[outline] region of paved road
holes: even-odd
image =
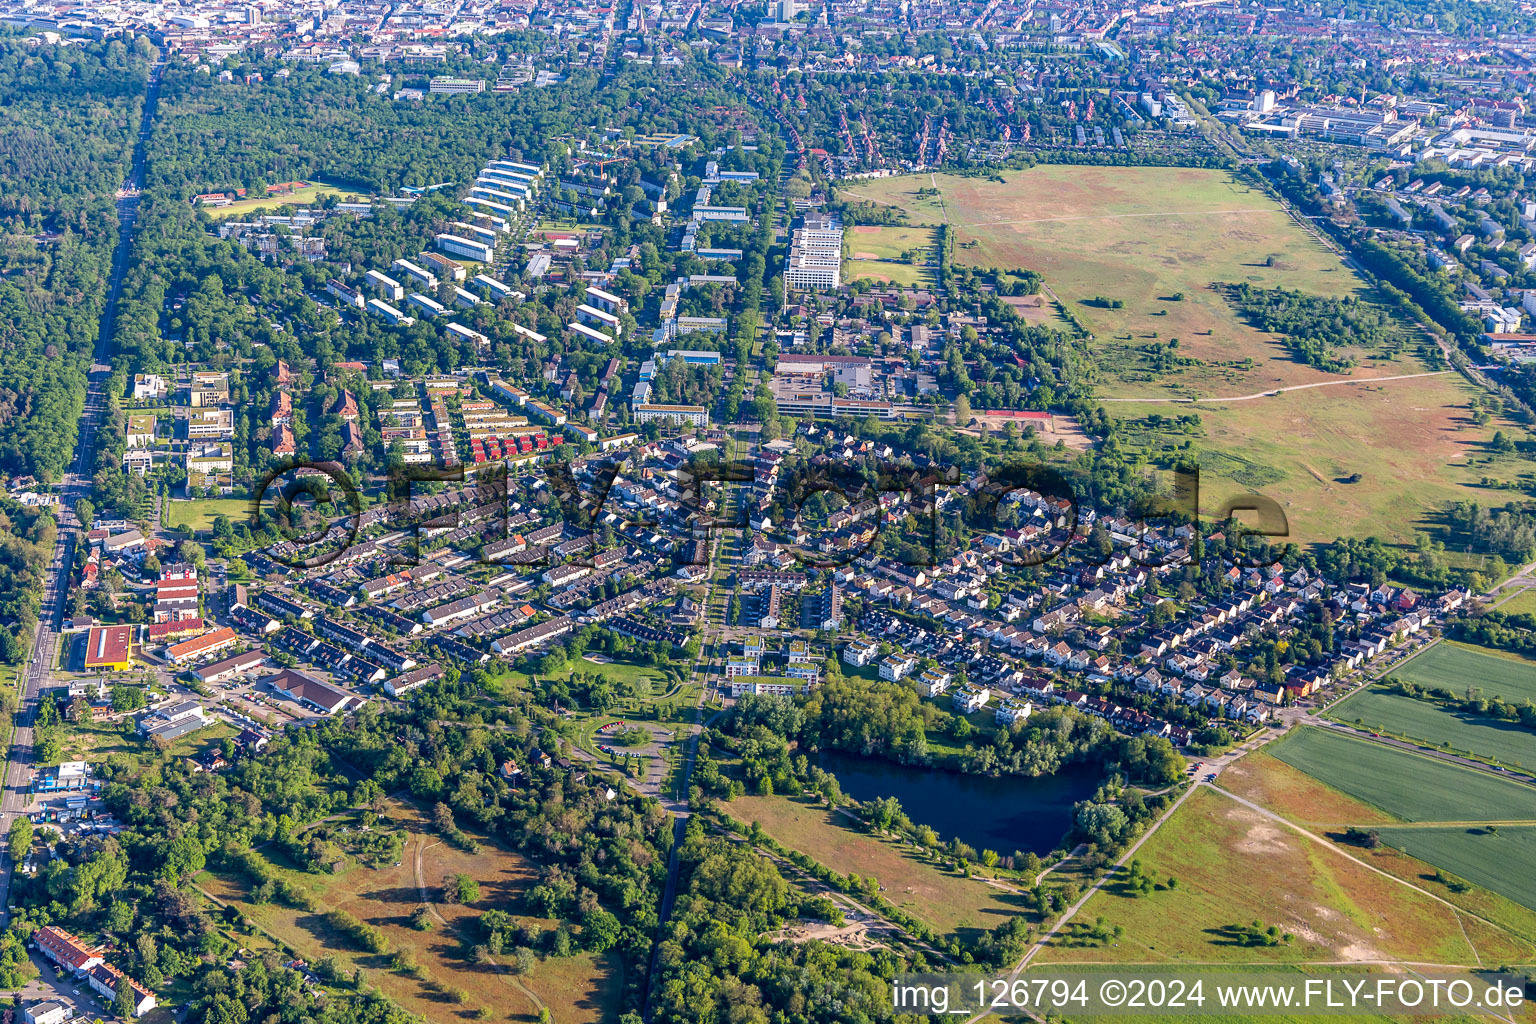
[[[1421,756],[1430,757],[1501,778],[1516,782],[1536,785],[1536,775],[1509,770],[1501,770],[1479,761],[1416,743],[1378,734],[1366,729],[1308,715],[1304,720],[1308,724],[1362,738],[1370,742],[1398,748]]]
[[[70,575],[82,526],[73,513],[76,502],[90,493],[95,454],[94,441],[106,403],[103,389],[106,373],[93,373],[89,384],[73,460],[60,483],[59,536],[45,576],[42,606],[34,636],[33,653],[21,676],[20,701],[0,803],[0,837],[6,837],[13,820],[30,802],[35,718],[39,694],[50,673],[59,645]],[[131,172],[117,200],[121,234],[114,252],[108,292],[93,359],[99,365],[110,362],[117,305],[131,247],[145,171],[148,136],[154,114],[163,64],[157,61],[148,80],[139,136],[135,148]],[[9,921],[9,889],[13,867],[6,838],[0,840],[0,926]]]

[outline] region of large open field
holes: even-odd
[[[840,196],[903,207],[911,224],[949,224],[954,230],[956,263],[1036,271],[1095,336],[1101,362],[1106,366],[1105,394],[1170,397],[1190,392],[1245,393],[1275,386],[1336,378],[1296,362],[1279,342],[1242,322],[1210,285],[1219,282],[1288,287],[1328,296],[1359,294],[1364,283],[1264,194],[1219,171],[1181,168],[1125,168],[1046,165],[1003,173],[1006,184],[989,179],[922,175],[862,181],[841,189]],[[1178,337],[1181,353],[1202,363],[1170,374],[1135,371],[1141,358],[1135,351],[1155,333],[1161,340]],[[939,197],[918,199],[916,192],[936,183]],[[1093,304],[1101,296],[1124,304],[1114,310]],[[1234,365],[1247,357],[1256,360],[1253,369]],[[850,248],[859,248],[859,235],[851,234]]]
[[[1191,457],[1200,469],[1202,510],[1214,517],[1227,501],[1256,491],[1274,499],[1286,516],[1292,541],[1325,541],[1341,536],[1375,536],[1400,543],[1432,523],[1434,516],[1450,502],[1466,499],[1482,504],[1503,500],[1481,485],[1482,478],[1512,479],[1531,473],[1531,464],[1517,455],[1494,455],[1489,450],[1495,431],[1510,425],[1497,421],[1478,427],[1468,408],[1478,390],[1456,374],[1443,374],[1375,383],[1324,386],[1246,400],[1183,405],[1113,402],[1107,409],[1125,423],[1131,442],[1156,462]],[[1147,418],[1192,415],[1201,420],[1193,433]]]
[[[837,872],[876,878],[886,890],[883,894],[892,904],[946,933],[995,928],[1008,918],[1024,911],[1018,897],[984,883],[941,868],[907,845],[854,830],[852,820],[821,807],[780,796],[750,797],[736,799],[724,807],[732,816],[745,823],[758,822],[764,832],[787,847],[804,853]]]
[[[1311,828],[1330,826],[1396,824],[1401,819],[1332,787],[1273,755],[1268,748],[1258,748],[1229,766],[1221,775],[1222,787],[1241,797],[1259,804],[1298,824]]]
[[[1302,726],[1269,746],[1270,754],[1350,796],[1373,805],[1409,822],[1442,821],[1465,822],[1536,820],[1536,789],[1474,770],[1320,728]]]
[[[1438,746],[1445,744],[1457,752],[1465,752],[1511,765],[1536,769],[1536,734],[1518,724],[1449,710],[1435,703],[1369,687],[1358,692],[1331,709],[1331,715],[1342,721]]]
[[[1482,833],[1484,825],[1407,826],[1399,819],[1328,786],[1261,749],[1250,752],[1223,772],[1220,785],[1225,789],[1270,810],[1318,835],[1344,847],[1350,854],[1395,877],[1432,892],[1462,909],[1493,923],[1536,950],[1536,910],[1511,900],[1507,886],[1501,889],[1449,885],[1439,876],[1436,865],[1457,876],[1464,865],[1458,844],[1443,837],[1430,841],[1438,833]],[[1376,830],[1385,841],[1373,849],[1345,842],[1349,825]],[[1398,834],[1416,836],[1422,831],[1425,842],[1414,847],[1418,856],[1409,855],[1407,842],[1397,843]],[[1498,826],[1498,834],[1518,826]]]
[[[213,897],[236,905],[246,917],[312,962],[333,956],[346,971],[362,967],[369,981],[406,1009],[428,1020],[473,1019],[482,1009],[490,1020],[535,1021],[541,1006],[550,1008],[554,1021],[593,1024],[615,1020],[623,978],[617,958],[586,955],[543,960],[527,975],[517,976],[505,967],[509,957],[495,957],[496,964],[479,964],[469,953],[479,938],[475,923],[480,911],[493,908],[511,911],[519,921],[548,931],[556,922],[516,915],[520,892],[536,878],[535,869],[519,856],[487,842],[473,855],[446,844],[425,827],[418,811],[408,805],[394,804],[379,827],[398,827],[405,831],[404,853],[399,863],[375,869],[355,864],[336,876],[300,872],[273,856],[273,874],[286,878],[310,894],[317,909],[311,912],[278,903],[252,903],[248,878],[208,871],[198,882]],[[328,925],[324,914],[339,908],[384,931],[390,953],[368,954]],[[481,900],[469,906],[442,904],[436,894],[444,879],[458,873],[469,874],[481,883]],[[435,926],[427,932],[413,928],[409,920],[416,909],[426,904]],[[415,975],[392,967],[396,952],[406,954],[421,968]]]
[[[1164,886],[1147,895],[1134,895],[1118,882],[1111,882],[1091,899],[1078,917],[1090,923],[1098,917],[1126,929],[1118,944],[1082,944],[1071,932],[1042,951],[1043,962],[1127,962],[1272,963],[1403,960],[1473,965],[1493,947],[1503,955],[1520,956],[1527,950],[1497,930],[1467,918],[1460,922],[1472,930],[1463,933],[1455,909],[1351,859],[1327,843],[1308,838],[1215,790],[1201,788],[1136,854],[1146,872],[1160,883],[1175,877],[1177,887]],[[1292,942],[1274,946],[1245,945],[1235,930],[1255,920],[1293,934]]]
[[[1536,700],[1536,665],[1517,656],[1443,641],[1392,670],[1392,675],[1428,687],[1447,688],[1457,695],[1463,694],[1468,687],[1477,687],[1488,697],[1499,697],[1508,701]]]
[[[1162,465],[1196,456],[1202,475],[1202,507],[1212,515],[1230,498],[1256,490],[1275,499],[1287,516],[1291,539],[1306,543],[1350,535],[1409,540],[1446,501],[1494,501],[1479,485],[1484,476],[1508,480],[1531,473],[1531,463],[1517,456],[1492,457],[1486,449],[1501,421],[1478,427],[1466,408],[1477,390],[1458,375],[1417,376],[1432,371],[1411,354],[1420,340],[1413,324],[1401,324],[1405,353],[1351,351],[1358,364],[1349,375],[1324,373],[1294,359],[1281,340],[1244,322],[1211,285],[1216,282],[1290,288],[1315,295],[1374,297],[1371,287],[1265,194],[1216,169],[1047,166],[1004,172],[1005,184],[989,178],[920,175],[861,181],[839,190],[842,198],[902,207],[911,225],[950,225],[956,263],[1037,271],[1050,291],[1090,332],[1100,371],[1099,392],[1127,428],[1120,439]],[[1173,339],[1189,364],[1157,368],[1144,351]],[[1201,425],[1193,432],[1149,424],[1148,417],[1199,414]],[[937,185],[938,196],[916,194]]]
[[[1485,828],[1446,827],[1390,828],[1378,830],[1382,841],[1424,861],[1444,866],[1455,875],[1500,894],[1523,906],[1536,910],[1536,832],[1536,827],[1502,826],[1491,832]]]

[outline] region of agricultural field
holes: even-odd
[[[1410,324],[1404,324],[1404,353],[1350,352],[1358,363],[1348,375],[1325,373],[1296,360],[1280,339],[1248,325],[1211,286],[1215,282],[1289,288],[1317,296],[1373,298],[1369,286],[1263,193],[1219,170],[1043,166],[1003,173],[1005,184],[992,179],[925,175],[862,181],[840,191],[841,198],[900,206],[912,225],[950,225],[956,263],[1039,272],[1049,290],[1094,336],[1103,396],[1122,425],[1121,442],[1163,465],[1194,456],[1201,469],[1203,511],[1214,516],[1228,500],[1257,491],[1274,499],[1286,515],[1290,539],[1304,543],[1371,535],[1402,542],[1430,524],[1428,515],[1454,500],[1492,501],[1480,480],[1528,478],[1536,466],[1518,455],[1494,456],[1488,445],[1504,421],[1475,425],[1467,405],[1478,392],[1454,372],[1437,376],[1411,352],[1419,344]],[[1144,350],[1174,338],[1182,365],[1154,365]],[[1191,414],[1202,421],[1192,432],[1151,419]]]
[[[1460,915],[1428,894],[1370,869],[1326,842],[1310,838],[1214,790],[1201,787],[1136,854],[1144,872],[1159,884],[1151,893],[1140,894],[1120,881],[1112,881],[1092,897],[1078,917],[1088,923],[1100,917],[1125,929],[1118,942],[1099,944],[1070,929],[1042,951],[1040,962],[1237,964],[1419,960],[1445,964],[1478,965],[1480,955],[1525,956],[1529,946],[1484,923]],[[1241,930],[1254,920],[1292,934],[1292,940],[1271,946],[1248,943]]]
[[[1449,710],[1435,703],[1375,688],[1368,688],[1358,692],[1331,709],[1331,716],[1343,722],[1357,724],[1372,730],[1421,741],[1433,746],[1447,745],[1453,751],[1470,753],[1479,757],[1529,769],[1536,768],[1536,733],[1515,723]]]
[[[1269,746],[1270,754],[1346,794],[1410,822],[1536,820],[1536,789],[1428,757],[1315,727],[1300,727]]]
[[[1259,748],[1246,755],[1223,771],[1220,785],[1225,790],[1253,802],[1316,834],[1344,847],[1348,853],[1393,876],[1433,892],[1459,908],[1490,921],[1527,942],[1536,952],[1536,912],[1491,890],[1475,886],[1447,887],[1437,879],[1435,866],[1384,843],[1371,850],[1345,841],[1349,826],[1372,830],[1384,835],[1402,824],[1401,820],[1326,785]],[[1442,862],[1454,867],[1457,861]]]
[[[907,844],[856,830],[854,820],[821,806],[781,796],[746,796],[723,805],[727,813],[746,824],[757,822],[764,832],[788,848],[806,854],[836,872],[876,878],[885,889],[884,897],[897,907],[945,933],[962,933],[995,928],[1009,917],[1024,912],[1018,897],[975,878],[969,879],[940,867]]]
[[[1266,748],[1261,747],[1247,754],[1224,770],[1221,776],[1221,787],[1305,827],[1357,825],[1368,826],[1400,823],[1402,819],[1346,794],[1276,757]]]
[[[615,1020],[623,981],[618,959],[588,955],[541,960],[529,974],[517,975],[507,968],[508,956],[495,957],[493,966],[476,963],[467,952],[480,940],[475,922],[483,909],[514,910],[521,892],[536,879],[535,867],[516,854],[485,841],[475,854],[443,843],[410,805],[393,803],[376,828],[398,828],[405,834],[401,861],[375,869],[355,862],[336,875],[301,872],[265,849],[274,874],[302,888],[313,901],[314,910],[252,901],[250,879],[237,875],[205,871],[197,883],[210,897],[237,907],[250,922],[312,963],[333,956],[344,971],[363,968],[369,981],[405,1009],[431,1021],[471,1016],[485,1010],[485,1019],[533,1022],[545,1006],[557,1022],[596,1024]],[[384,932],[389,953],[368,953],[330,926],[324,915],[339,908]],[[478,880],[482,899],[468,906],[442,903],[436,893],[445,879],[462,872]],[[411,916],[424,905],[435,927],[424,932],[411,926]],[[557,922],[514,915],[518,922],[548,930]],[[420,968],[413,973],[394,966],[397,954],[410,959]]]
[[[236,218],[260,212],[270,212],[286,205],[300,206],[311,205],[329,194],[346,198],[353,194],[341,186],[317,180],[308,182],[306,186],[285,194],[236,201],[227,206],[208,209],[210,216],[217,220]]]
[[[1536,873],[1530,869],[1536,862],[1536,826],[1499,826],[1495,829],[1453,826],[1447,827],[1386,828],[1377,830],[1383,842],[1423,861],[1443,866],[1454,875],[1499,894],[1527,908],[1536,910]]]
[[[855,227],[848,233],[845,243],[847,277],[849,281],[865,278],[881,283],[892,283],[905,287],[921,287],[933,283],[933,269],[927,265],[937,257],[937,233],[932,227],[910,227],[865,225]]]
[[[1431,647],[1393,670],[1393,676],[1427,687],[1446,688],[1461,696],[1469,686],[1477,686],[1487,698],[1498,697],[1508,701],[1536,700],[1536,665],[1516,655],[1450,642],[1442,642]]]

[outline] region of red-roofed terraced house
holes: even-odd
[[[77,937],[68,931],[50,925],[39,928],[34,937],[39,951],[60,966],[79,977],[93,967],[105,962],[101,950],[90,947]]]

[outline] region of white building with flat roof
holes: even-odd
[[[679,423],[702,427],[709,424],[708,410],[702,406],[659,404],[635,404],[632,409],[634,421],[642,424],[654,421]]]
[[[367,304],[368,311],[382,317],[391,323],[396,325],[407,326],[415,322],[414,318],[407,315],[397,308],[377,298],[370,298]]]
[[[622,298],[590,284],[586,289],[587,304],[596,307],[609,313],[619,313],[627,309],[627,302]]]
[[[407,278],[428,289],[437,289],[438,281],[436,275],[407,259],[401,258],[394,261],[391,268],[400,271],[402,278]]]
[[[843,231],[839,221],[827,213],[807,213],[800,226],[794,230],[784,272],[785,283],[788,288],[813,290],[838,288],[841,281]]]
[[[385,298],[392,301],[399,301],[403,299],[405,294],[403,286],[396,280],[383,274],[376,270],[369,270],[365,276],[365,280],[371,287]]]
[[[447,312],[446,308],[434,299],[419,293],[411,293],[408,297],[408,304],[428,316],[434,318]]]
[[[622,333],[622,324],[618,317],[609,312],[584,303],[577,306],[578,317],[583,321],[609,331],[617,336]]]
[[[471,259],[484,263],[492,262],[494,255],[494,248],[491,244],[457,235],[440,232],[435,238],[436,247],[441,251],[450,255]]]

